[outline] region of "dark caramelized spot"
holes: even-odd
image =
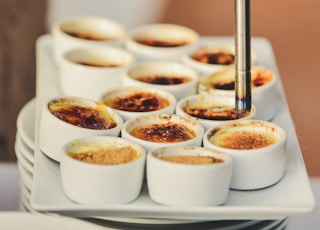
[[[235,63],[235,56],[232,54],[225,53],[221,52],[214,53],[206,52],[200,52],[193,55],[192,58],[193,59],[197,61],[209,64],[229,65]]]
[[[190,81],[192,80],[188,77],[184,76],[175,76],[165,75],[161,75],[153,74],[155,75],[142,76],[135,78],[138,80],[146,83],[162,85],[173,85],[185,83]]]
[[[189,107],[188,105],[183,107],[183,111],[191,116],[196,117],[201,119],[212,120],[222,121],[227,120],[233,120],[245,117],[249,115],[249,112],[243,113],[240,114],[236,112],[236,110],[232,108],[230,109],[224,109],[218,110],[218,107],[212,108]]]
[[[75,105],[66,105],[61,108],[55,111],[51,111],[52,114],[58,118],[66,122],[76,126],[84,128],[101,130],[114,128],[117,124],[113,121],[110,121],[101,116],[101,115],[98,111],[91,108],[84,107]]]
[[[189,42],[185,41],[165,41],[153,39],[134,39],[139,43],[140,43],[144,45],[156,47],[168,48],[172,47],[176,47],[183,46],[189,44]]]
[[[114,63],[110,63],[104,62],[106,63],[99,62],[101,63],[97,62],[82,61],[80,62],[76,62],[79,64],[87,66],[98,67],[117,67],[121,65]]]
[[[100,36],[96,34],[89,33],[79,32],[63,31],[67,34],[73,37],[75,37],[87,40],[98,41],[112,40],[113,39],[109,39],[105,37]]]
[[[108,101],[103,102],[109,106],[116,109],[125,111],[136,112],[143,112],[154,111],[159,110],[168,106],[169,104],[168,100],[154,94],[155,93],[141,92],[137,92],[139,93],[134,93],[130,95],[127,95],[123,97],[117,97]]]
[[[231,82],[225,82],[227,83],[220,82],[214,83],[213,82],[212,87],[216,89],[227,90],[234,90],[235,88],[235,82],[233,81]]]
[[[151,124],[143,126],[139,126],[132,130],[131,135],[132,135],[140,139],[141,139],[153,142],[160,142],[165,143],[180,142],[189,140],[195,137],[195,133],[186,127],[186,126],[169,122],[170,123],[162,124]]]
[[[252,84],[254,87],[258,87],[263,85],[271,81],[272,79],[272,75],[270,73],[261,71],[258,71],[254,76],[254,78],[252,80]]]

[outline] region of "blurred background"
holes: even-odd
[[[197,31],[200,35],[221,36],[234,36],[234,0],[97,0],[80,0],[76,1],[68,0],[20,0],[2,1],[0,3],[0,112],[0,161],[15,162],[16,158],[14,151],[14,143],[16,131],[16,118],[23,105],[35,96],[35,76],[36,72],[35,53],[35,44],[37,37],[50,32],[52,24],[57,20],[82,15],[98,15],[107,17],[118,21],[129,29],[145,23],[162,22],[173,23],[187,26]],[[318,116],[320,109],[317,105],[317,99],[320,95],[319,85],[320,81],[318,67],[320,48],[320,16],[318,12],[320,8],[320,1],[316,0],[293,1],[289,0],[261,0],[257,1],[251,0],[251,32],[252,36],[266,37],[271,43],[274,50],[278,67],[296,129],[304,159],[310,176],[320,176],[320,172],[317,139],[320,135],[320,124]]]

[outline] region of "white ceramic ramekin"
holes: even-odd
[[[189,28],[180,25],[170,24],[158,24],[149,24],[134,28],[128,32],[124,42],[124,46],[136,56],[139,61],[153,60],[180,61],[183,55],[194,50],[198,44],[199,36],[197,32]],[[154,45],[147,45],[138,41],[144,40],[150,42],[148,43]],[[170,44],[170,46],[160,45],[164,43]],[[156,41],[157,45],[152,44]]]
[[[124,124],[121,130],[121,136],[126,139],[130,140],[139,144],[144,147],[146,151],[148,151],[157,148],[168,146],[179,146],[183,145],[196,146],[201,146],[204,130],[200,123],[199,123],[194,119],[181,116],[173,114],[155,114],[149,115],[141,116],[127,120]],[[155,141],[151,140],[143,139],[132,134],[132,130],[145,126],[155,126],[153,127],[148,127],[144,133],[152,138],[155,139],[159,137],[159,140]],[[192,132],[193,136],[188,135]]]
[[[182,61],[185,64],[200,72],[199,73],[203,76],[219,71],[226,67],[235,65],[235,52],[234,45],[222,44],[206,44],[201,46],[200,46],[193,52],[187,54],[183,56]],[[257,59],[256,55],[253,50],[251,53],[251,60],[252,64],[256,63]]]
[[[98,100],[102,93],[108,89],[122,86],[122,76],[134,61],[134,56],[129,52],[121,48],[109,46],[105,46],[103,47],[83,47],[70,50],[63,54],[60,67],[60,84],[62,92],[65,96],[72,96],[88,98],[94,100]]]
[[[251,76],[252,102],[256,108],[256,119],[270,121],[275,114],[277,107],[277,100],[278,96],[277,87],[277,77],[274,72],[270,69],[265,67],[259,66],[252,66],[251,71]],[[201,94],[210,93],[230,96],[235,98],[235,70],[234,66],[231,66],[219,71],[208,75],[200,79],[198,87],[198,92]]]
[[[64,144],[73,139],[93,135],[98,135],[119,136],[123,121],[123,120],[119,114],[111,108],[99,102],[88,99],[75,97],[58,97],[50,99],[42,105],[42,109],[39,124],[39,139],[38,141],[40,150],[49,157],[59,162],[60,160],[61,149]],[[74,113],[71,109],[69,114],[76,114],[80,121],[86,123],[87,127],[72,124],[65,120],[63,120],[54,115],[49,108],[49,105],[55,105],[55,104],[62,108],[65,107],[74,106]],[[95,113],[96,115],[99,114],[99,117],[106,117],[113,120],[114,124],[108,128],[102,129],[88,128],[90,125],[94,127],[100,124],[100,122],[94,119],[94,117],[90,115],[91,113],[86,114],[84,111],[82,114],[76,112],[78,107],[87,108]]]
[[[173,94],[179,100],[184,97],[195,94],[197,90],[197,86],[199,78],[198,73],[194,70],[187,66],[177,62],[159,61],[147,61],[134,64],[124,73],[123,78],[123,84],[126,86],[151,87],[156,88],[167,91]],[[152,77],[156,78],[156,82],[146,82],[141,80],[142,77]],[[166,82],[175,81],[175,84],[166,83]]]
[[[232,181],[230,186],[232,189],[243,190],[250,190],[261,189],[276,184],[283,176],[285,171],[286,153],[286,149],[287,141],[286,132],[279,126],[270,122],[258,120],[241,120],[226,122],[205,132],[203,142],[204,147],[210,148],[230,155],[234,161]],[[229,143],[228,145],[224,146],[220,143]],[[213,138],[218,138],[213,143]]]
[[[166,147],[150,151],[147,156],[147,181],[150,197],[156,202],[164,205],[177,206],[198,206],[221,205],[226,201],[229,191],[232,173],[232,158],[226,154],[221,153],[217,151],[206,148],[190,146],[176,146],[172,147]],[[167,159],[171,157],[183,157],[184,159],[178,163],[162,159],[167,156]],[[207,161],[206,164],[201,164],[197,161],[204,157]],[[192,160],[185,159],[192,156]]]
[[[254,105],[252,105],[250,113],[243,115],[237,115],[235,108],[235,97],[224,96],[213,94],[195,94],[182,99],[177,103],[175,113],[183,116],[195,118],[206,130],[227,121],[234,120],[250,119],[254,119],[256,114],[256,110]]]
[[[139,196],[143,181],[146,154],[144,149],[140,146],[136,144],[118,137],[102,136],[92,136],[73,140],[65,144],[62,150],[60,166],[61,178],[63,189],[67,196],[74,201],[83,204],[123,204],[131,202]],[[103,156],[111,158],[118,158],[115,164],[103,164],[91,163],[73,158],[68,154],[72,153],[76,155],[86,153],[99,154],[99,151],[109,152],[104,155],[100,155],[99,159],[103,158]],[[136,156],[131,157],[132,153]]]
[[[176,103],[176,99],[173,94],[166,91],[154,88],[144,87],[137,87],[133,86],[131,87],[120,87],[113,89],[111,89],[104,93],[101,99],[101,102],[117,111],[122,117],[124,121],[126,121],[132,118],[144,115],[159,114],[164,113],[169,114],[173,114],[175,109]],[[115,101],[118,101],[122,106],[118,105]],[[158,107],[158,109],[154,109]]]
[[[126,34],[126,29],[120,23],[110,19],[102,17],[94,16],[82,16],[84,17],[79,17],[62,20],[57,22],[52,26],[53,48],[53,55],[56,62],[59,65],[63,54],[68,50],[80,47],[86,46],[90,47],[100,45],[98,46],[111,45],[119,46],[121,45]]]

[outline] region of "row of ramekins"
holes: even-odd
[[[159,158],[162,154],[177,156],[191,155],[212,156],[222,162],[205,165],[169,162],[159,159],[147,161],[146,174],[150,197],[157,202],[170,205],[212,205],[222,204],[226,201],[229,188],[244,190],[260,189],[272,185],[280,180],[284,172],[285,159],[286,135],[283,129],[272,123],[259,120],[243,120],[224,122],[217,126],[210,128],[206,131],[199,122],[195,119],[175,114],[157,114],[134,117],[124,122],[119,114],[109,107],[104,108],[117,123],[117,127],[107,130],[97,130],[84,128],[69,124],[55,116],[50,112],[46,103],[41,115],[39,139],[39,147],[46,155],[60,162],[62,180],[66,194],[72,199],[81,203],[108,202],[129,202],[135,199],[140,193],[145,170],[144,166],[145,162],[143,155],[147,153],[153,158]],[[119,142],[124,142],[130,145],[139,146],[139,152],[145,153],[131,162],[117,165],[100,165],[83,162],[73,159],[62,150],[72,146],[74,152],[77,148],[79,152],[91,149],[117,147]],[[275,137],[275,142],[261,148],[243,149],[230,149],[215,145],[210,141],[216,130],[222,129],[225,133],[232,132],[252,132],[267,136],[270,135]],[[152,124],[170,125],[175,124],[186,127],[194,133],[194,137],[186,141],[162,143],[140,139],[132,135],[132,129]],[[67,105],[79,105],[90,108],[94,108],[100,111],[103,104],[82,98],[61,98]],[[173,191],[179,192],[178,187],[192,191],[192,197],[179,195]],[[135,184],[134,197],[127,186],[131,183]],[[131,167],[140,167],[136,174]],[[116,196],[109,201],[110,196],[108,191]],[[117,197],[127,198],[121,201]],[[128,194],[131,194],[131,199],[128,199]],[[125,170],[121,174],[118,170]],[[113,183],[118,185],[123,187],[116,187]],[[131,180],[134,175],[137,179]],[[113,189],[117,188],[117,192]]]

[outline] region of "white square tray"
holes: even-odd
[[[37,144],[37,139],[38,122],[36,126],[36,138],[35,161],[31,199],[32,208],[39,211],[50,212],[79,217],[100,216],[176,219],[185,220],[219,220],[280,219],[290,216],[311,212],[315,207],[315,201],[312,192],[294,127],[285,96],[280,77],[278,83],[279,95],[276,114],[272,121],[285,129],[288,134],[287,162],[284,176],[280,182],[268,188],[254,191],[237,191],[231,190],[226,203],[222,206],[196,207],[170,207],[157,204],[150,199],[146,185],[144,185],[142,192],[138,199],[129,204],[121,205],[83,205],[75,203],[68,199],[63,191],[60,178],[59,164],[49,158],[40,151]],[[37,114],[37,122],[39,118],[39,112],[42,104],[46,99],[60,95],[58,70],[52,58],[52,41],[50,35],[43,35],[38,39],[36,56],[37,70],[36,82]],[[269,41],[263,38],[252,38],[252,47],[258,56],[258,64],[272,69],[279,76],[273,51]],[[201,43],[234,43],[233,37],[202,37]]]

